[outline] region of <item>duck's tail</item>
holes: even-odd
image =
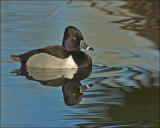
[[[21,62],[21,58],[17,55],[11,55],[11,58],[15,61]]]

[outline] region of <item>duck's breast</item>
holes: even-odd
[[[43,68],[55,69],[58,68],[78,68],[77,64],[76,64],[71,55],[70,55],[66,58],[62,59],[52,55],[45,53],[40,53],[36,54],[30,57],[26,63],[26,66],[30,67]]]

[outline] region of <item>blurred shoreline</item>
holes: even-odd
[[[114,21],[114,23],[118,23],[122,24],[121,28],[129,30],[132,30],[137,32],[137,35],[142,36],[148,39],[153,41],[156,45],[159,50],[160,48],[160,35],[159,37],[160,31],[160,9],[159,11],[160,5],[160,1],[156,0],[143,0],[139,1],[127,0],[123,0],[120,2],[125,2],[124,4],[117,7],[118,8],[123,9],[127,9],[130,13],[135,14],[135,16],[130,17],[126,19],[117,21]],[[118,11],[120,11],[119,9],[115,13],[115,10],[111,10],[110,7],[111,6],[113,7],[114,4],[119,2],[121,1],[103,1],[93,0],[89,0],[91,4],[91,7],[93,7],[102,11],[104,11],[109,15],[117,15],[118,12],[118,15],[122,15],[129,16],[129,15]]]

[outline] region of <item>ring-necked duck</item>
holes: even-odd
[[[50,68],[54,69],[55,68],[79,68],[88,67],[92,66],[92,61],[88,54],[83,53],[85,52],[80,51],[80,48],[82,48],[93,51],[93,48],[89,47],[83,40],[83,36],[79,29],[76,29],[78,28],[72,26],[68,26],[65,30],[63,39],[62,46],[50,46],[43,48],[30,51],[20,55],[11,55],[11,58],[15,61],[21,62],[22,66],[32,67],[41,68]]]

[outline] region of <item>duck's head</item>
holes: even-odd
[[[80,50],[80,48],[85,48],[83,49],[92,50],[93,52],[93,48],[89,47],[84,41],[84,39],[82,33],[81,34],[80,30],[73,26],[70,26],[66,27],[64,34],[63,41],[62,45],[67,51]]]

